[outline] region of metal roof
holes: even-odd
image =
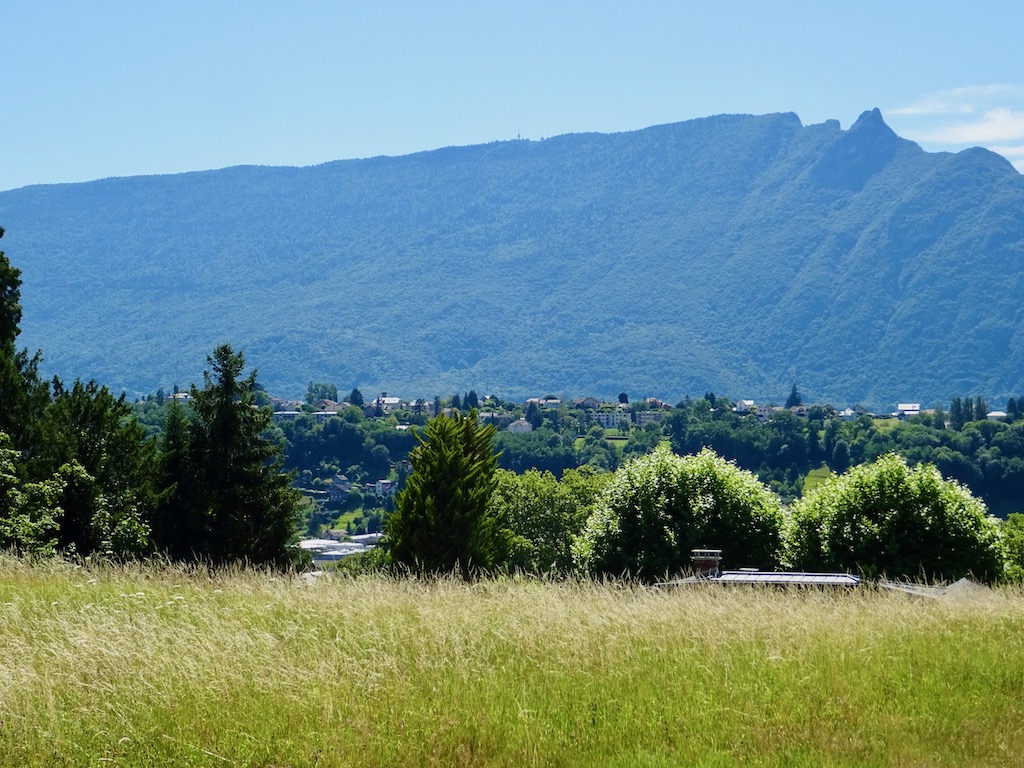
[[[801,585],[828,586],[848,586],[852,587],[860,585],[860,578],[851,574],[841,573],[768,572],[755,571],[724,571],[717,577],[710,579],[710,581],[727,584]]]

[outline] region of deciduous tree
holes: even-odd
[[[845,474],[829,478],[793,506],[794,527],[789,542],[789,556],[796,567],[812,570],[846,570],[897,577],[920,577],[954,579],[971,573],[978,578],[996,579],[1002,575],[1003,557],[998,529],[988,517],[985,505],[960,484],[943,478],[935,468],[927,464],[911,468],[901,457],[891,453],[869,464],[859,465]]]
[[[679,573],[688,568],[691,549],[702,547],[722,548],[726,564],[770,568],[780,562],[783,518],[779,500],[751,474],[707,449],[694,456],[678,457],[663,447],[618,469],[573,548],[577,566],[594,573],[625,574],[648,581]]]

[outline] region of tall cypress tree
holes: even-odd
[[[958,396],[953,398],[950,407],[949,417],[950,421],[950,426],[957,431],[961,430],[967,420],[964,415],[964,405],[960,397]]]
[[[510,534],[502,514],[489,509],[489,501],[496,485],[495,473],[498,457],[493,448],[494,425],[478,425],[476,410],[471,410],[467,416],[453,410],[450,416],[440,416],[428,421],[424,436],[416,435],[419,443],[409,455],[413,471],[398,498],[395,511],[388,519],[387,531],[392,561],[417,573],[440,574],[458,570],[467,581],[478,573],[503,567],[507,562],[510,546]]]

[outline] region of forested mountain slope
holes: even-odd
[[[896,136],[874,109],[844,132],[835,121],[803,127],[797,115],[719,116],[625,133],[569,135],[538,141],[512,141],[300,168],[239,167],[207,172],[31,187],[0,193],[0,212],[8,255],[23,271],[23,344],[44,349],[46,370],[141,392],[193,382],[211,349],[223,341],[243,350],[271,391],[301,395],[310,379],[415,397],[474,388],[508,397],[553,393],[613,395],[621,390],[673,400],[713,390],[739,397],[782,400],[795,381],[808,400],[881,405],[982,393],[993,403],[1024,388],[1024,179],[1003,158],[982,149],[934,154]]]

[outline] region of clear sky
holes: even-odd
[[[934,151],[987,145],[1024,169],[1024,2],[922,0],[692,3],[683,0],[464,2],[235,1],[1,0],[0,19],[0,189],[128,175],[181,172],[243,164],[298,165],[524,137],[531,139],[582,131],[615,132],[716,114],[794,111],[807,125],[835,117],[846,129],[862,111],[878,106],[895,132]]]

